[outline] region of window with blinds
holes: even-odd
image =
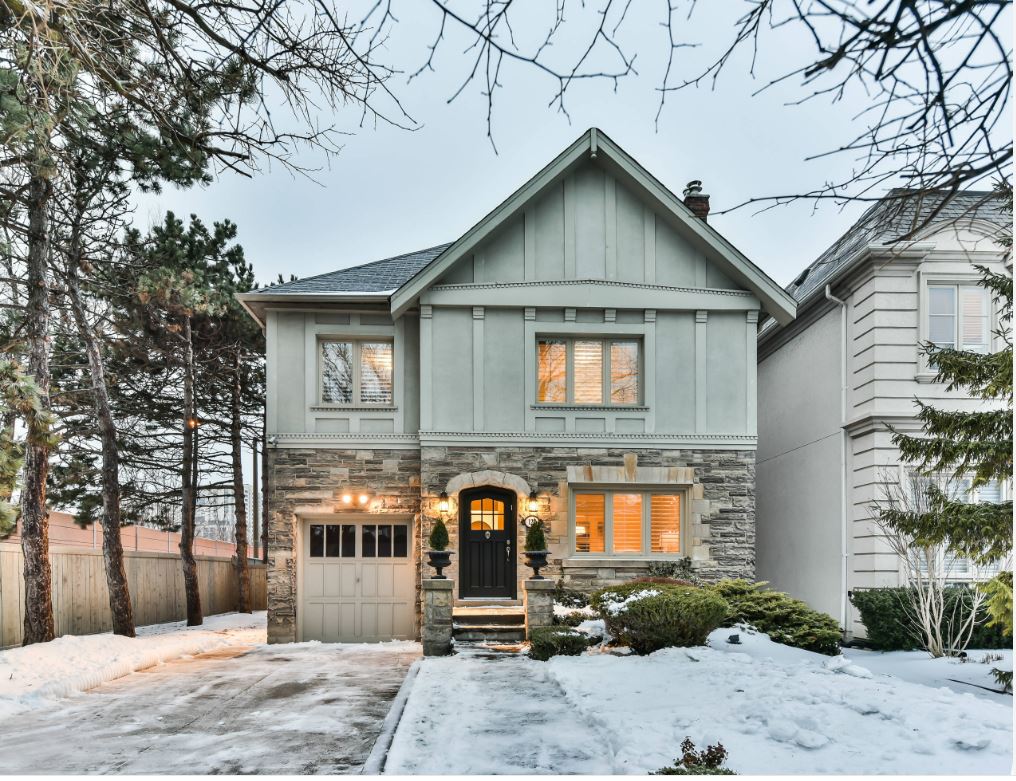
[[[393,404],[393,343],[389,341],[343,340],[320,341],[320,369],[321,377],[320,398],[322,403],[342,405],[356,404],[385,406]]]
[[[990,344],[990,301],[987,290],[978,285],[936,285],[928,286],[927,336],[929,341],[939,348],[958,349],[979,352],[987,352]]]
[[[632,339],[540,338],[537,343],[537,377],[536,400],[542,404],[567,404],[601,406],[634,406],[640,403],[640,378],[641,372],[640,341]]]
[[[583,491],[574,493],[574,510],[573,514],[575,553],[584,554],[671,556],[683,555],[681,510],[683,494],[622,491]]]

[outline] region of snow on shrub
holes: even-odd
[[[540,661],[546,661],[556,655],[563,655],[574,656],[582,654],[589,647],[589,636],[570,627],[551,626],[536,628],[530,633],[530,657]]]
[[[768,590],[765,582],[753,583],[743,579],[727,579],[707,587],[722,597],[730,605],[731,611],[723,623],[730,626],[740,623],[746,623],[767,634],[776,642],[831,656],[839,654],[839,646],[842,634],[838,622],[829,615],[814,610],[805,603],[780,592]]]
[[[603,618],[608,632],[620,643],[643,655],[666,647],[703,645],[709,633],[720,625],[729,610],[727,603],[715,593],[699,587],[658,583],[648,584],[636,581],[599,590],[593,594],[592,605]]]

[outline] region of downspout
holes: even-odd
[[[847,320],[847,307],[846,302],[832,295],[831,285],[827,284],[825,288],[825,298],[839,307],[841,318],[841,330],[842,338],[840,376],[841,381],[840,406],[840,417],[841,439],[840,458],[841,504],[840,508],[841,522],[841,569],[840,621],[843,632],[847,633],[848,595],[848,508],[847,492],[848,488],[847,467],[847,450],[848,446],[846,426],[847,410],[847,355],[848,351]]]

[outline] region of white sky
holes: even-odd
[[[454,240],[535,173],[589,126],[598,126],[678,195],[690,179],[702,179],[715,211],[752,197],[807,190],[844,175],[851,162],[846,156],[805,163],[805,156],[824,152],[851,138],[853,116],[865,106],[864,95],[850,95],[835,105],[825,99],[801,106],[786,105],[804,94],[795,82],[758,96],[751,96],[765,81],[812,60],[810,41],[797,32],[766,35],[756,81],[748,75],[748,52],[732,61],[713,92],[706,88],[671,94],[657,128],[653,125],[667,50],[666,32],[658,23],[659,4],[634,3],[622,43],[637,56],[638,75],[621,80],[616,92],[607,80],[573,85],[567,99],[571,120],[549,107],[556,84],[527,65],[505,66],[495,102],[493,125],[498,154],[486,137],[486,102],[476,81],[454,103],[447,102],[471,64],[463,53],[467,40],[451,29],[439,52],[434,71],[408,83],[405,71],[389,83],[422,127],[412,132],[391,127],[359,128],[359,112],[353,109],[320,118],[351,133],[339,155],[328,162],[311,152],[299,159],[307,167],[327,166],[315,174],[316,181],[294,176],[277,165],[250,180],[227,173],[209,187],[142,198],[136,219],[141,226],[159,221],[164,210],[196,214],[207,222],[227,218],[238,224],[239,239],[261,282],[272,282],[278,273],[308,276]],[[709,218],[712,224],[775,279],[784,285],[853,223],[865,206],[798,203],[756,215],[751,208]],[[418,1],[395,3],[399,21],[383,55],[408,73],[423,63],[440,19],[431,4]],[[704,42],[699,48],[676,51],[675,72],[687,76],[720,53],[732,35],[732,16],[748,5],[700,6],[691,21],[681,23],[687,40]],[[569,19],[591,13],[574,4]],[[554,52],[570,61],[567,41]],[[520,14],[515,31],[526,26]]]

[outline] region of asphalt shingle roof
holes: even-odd
[[[360,265],[264,288],[255,292],[273,295],[285,294],[304,295],[339,293],[381,293],[395,291],[433,261],[452,244],[448,243]]]
[[[873,243],[888,244],[906,237],[913,231],[922,228],[943,200],[944,194],[928,194],[918,197],[906,197],[906,190],[892,190],[887,198],[872,205],[849,230],[809,266],[785,289],[800,303],[817,289],[822,287],[864,247]],[[1000,228],[1011,224],[1011,218],[1003,209],[1003,203],[996,193],[989,191],[968,191],[955,194],[932,219],[931,224],[954,222],[958,225],[977,219],[996,223]]]

